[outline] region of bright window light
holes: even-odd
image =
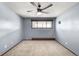
[[[52,21],[32,21],[32,28],[52,28]]]

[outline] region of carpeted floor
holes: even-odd
[[[3,55],[6,56],[74,56],[74,54],[70,52],[70,51],[65,48],[60,44],[56,41],[54,40],[45,40],[47,41],[43,40],[31,40],[29,41],[25,40],[23,41],[15,47],[5,54]]]

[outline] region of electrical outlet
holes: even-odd
[[[68,42],[65,42],[65,44],[68,44]]]
[[[7,48],[7,45],[4,45],[4,48]]]
[[[13,44],[13,42],[10,43]]]

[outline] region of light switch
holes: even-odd
[[[13,42],[10,43],[13,44]]]
[[[57,22],[60,24],[61,24],[61,21]]]
[[[68,42],[65,42],[65,44],[68,44]]]
[[[4,45],[4,48],[7,48],[7,45]]]

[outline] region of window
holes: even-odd
[[[37,21],[32,21],[32,28],[52,28],[52,21],[39,21],[35,20]]]

